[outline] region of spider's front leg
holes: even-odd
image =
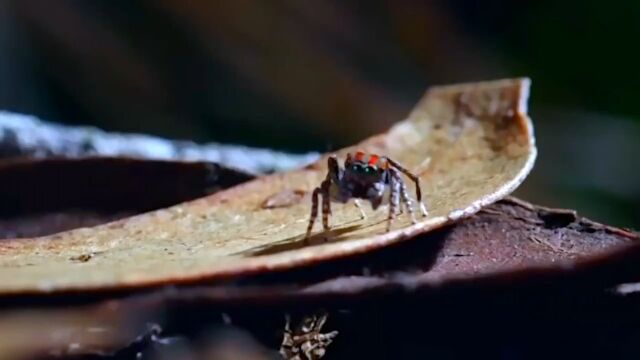
[[[329,189],[331,185],[330,181],[324,180],[321,186],[322,204],[322,217],[323,229],[326,231],[330,229],[329,221],[329,217],[331,214],[331,209]]]
[[[329,215],[331,215],[330,193],[331,183],[338,183],[342,177],[342,170],[339,165],[336,156],[333,155],[328,158],[328,172],[326,177],[319,187],[315,188],[312,194],[312,206],[311,213],[305,239],[309,239],[314,224],[317,217],[317,212],[319,196],[322,196],[322,219],[324,231],[329,230]]]
[[[320,187],[315,188],[312,194],[312,204],[310,217],[306,233],[305,239],[308,239],[310,236],[317,217],[318,208],[319,196],[322,196],[323,225],[326,231],[328,228],[328,216],[331,211],[330,209],[328,188],[330,185],[330,181],[324,180]]]

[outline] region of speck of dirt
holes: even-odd
[[[264,209],[269,209],[287,207],[294,205],[298,203],[302,200],[306,193],[306,191],[298,189],[290,190],[292,189],[288,189],[279,192],[270,196],[263,201],[260,207]]]

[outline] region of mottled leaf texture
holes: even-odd
[[[386,212],[367,209],[369,217],[363,221],[353,204],[334,205],[332,219],[333,229],[328,233],[316,228],[310,245],[305,243],[304,235],[310,211],[310,192],[326,175],[326,156],[306,168],[262,177],[206,197],[95,227],[82,228],[45,237],[10,239],[0,241],[0,294],[25,294],[134,288],[156,285],[210,281],[292,268],[363,253],[399,242],[469,216],[513,191],[524,179],[532,167],[536,154],[532,126],[526,112],[529,79],[512,79],[469,84],[435,87],[429,90],[405,120],[397,123],[385,133],[374,136],[354,146],[335,152],[342,161],[348,151],[362,150],[388,156],[420,176],[429,214],[413,225],[407,215],[400,216],[389,233],[385,233]]]

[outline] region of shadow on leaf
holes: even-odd
[[[289,237],[266,245],[260,246],[239,252],[233,255],[250,256],[256,256],[273,254],[277,253],[321,244],[329,242],[337,242],[347,240],[349,236],[343,236],[363,227],[363,224],[359,224],[333,228],[329,230],[316,233],[311,235],[309,239],[305,239],[304,235],[298,235],[293,237]]]

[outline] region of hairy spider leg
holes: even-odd
[[[288,352],[291,352],[294,345],[293,337],[290,325],[290,318],[287,313],[285,316],[285,326],[283,340],[281,346],[280,353],[285,359],[288,355]]]
[[[328,173],[326,179],[327,180],[333,181],[334,183],[338,184],[342,177],[343,171],[340,167],[338,161],[338,160],[336,155],[332,155],[328,158],[327,162],[328,168]]]
[[[398,173],[394,169],[390,169],[389,172],[390,176],[389,181],[390,190],[389,203],[389,209],[387,221],[387,226],[386,231],[389,232],[391,228],[392,221],[393,221],[396,215],[396,209],[399,205],[400,191],[400,182],[402,181]]]
[[[339,182],[342,176],[342,170],[339,166],[336,155],[332,155],[327,159],[328,171],[326,178],[319,187],[315,188],[312,194],[312,208],[305,238],[306,240],[310,237],[317,215],[319,196],[322,196],[322,216],[323,226],[325,230],[329,230],[329,215],[331,214],[330,197],[330,187],[332,182],[337,183]]]
[[[328,317],[328,314],[324,312],[322,312],[320,316],[316,316],[315,319],[316,319],[313,327],[313,331],[318,332],[320,331],[326,322]]]
[[[413,201],[409,195],[408,194],[406,185],[404,181],[400,178],[398,178],[400,185],[400,189],[402,201],[403,205],[405,206],[407,210],[410,215],[412,223],[415,224],[416,220],[414,212],[415,212],[413,205]]]
[[[320,316],[314,316],[314,323],[312,326],[310,339],[309,340],[313,339],[315,343],[311,346],[307,345],[307,349],[308,350],[304,351],[308,359],[318,359],[322,357],[325,353],[325,348],[331,343],[333,339],[338,333],[337,331],[333,331],[329,333],[325,334],[321,334],[320,332],[327,320],[328,314],[323,312]],[[316,357],[312,357],[313,354]],[[305,347],[303,344],[303,349]]]
[[[367,218],[366,214],[363,209],[362,206],[362,205],[359,199],[355,199],[354,202],[355,205],[358,209],[360,213],[362,221],[363,220]]]
[[[393,182],[397,180],[401,180],[401,176],[398,176],[394,179],[392,179],[394,171],[389,165],[390,165],[386,157],[381,158],[383,161],[381,167],[386,173],[386,184],[387,188],[386,193],[386,200],[382,201],[385,201],[389,207],[391,206],[393,189]],[[399,216],[399,215],[403,214],[402,206],[395,206],[395,216]]]
[[[401,165],[393,160],[387,157],[385,157],[387,164],[392,166],[398,170],[403,173],[408,177],[415,183],[416,189],[416,200],[420,205],[420,209],[423,216],[427,216],[428,214],[426,207],[422,201],[422,197],[420,183],[419,178]]]
[[[314,224],[317,217],[318,203],[318,196],[319,196],[321,191],[322,191],[320,187],[316,187],[318,188],[315,188],[312,194],[312,204],[310,217],[308,225],[305,239],[309,239]]]
[[[329,189],[331,182],[328,180],[324,180],[321,185],[322,186],[315,188],[312,194],[312,206],[311,213],[307,229],[306,238],[307,239],[310,237],[313,226],[317,217],[319,196],[323,197],[322,198],[322,220],[324,229],[328,231],[329,227],[328,218],[331,213],[330,201],[329,194]]]
[[[291,329],[290,324],[291,320],[289,314],[285,314],[285,327],[284,332],[288,334],[291,334]]]
[[[306,341],[301,345],[301,349],[305,355],[306,359],[315,359],[317,358],[313,352],[321,345],[320,343],[316,343],[312,345],[310,340],[307,341]],[[324,355],[325,354],[321,354],[320,356]]]
[[[326,312],[319,316],[315,315],[310,317],[309,324],[302,323],[297,331],[301,331],[303,334],[297,334],[291,330],[290,322],[291,322],[289,315],[285,313],[285,325],[283,341],[281,346],[280,353],[284,358],[292,360],[302,360],[302,354],[309,360],[320,359],[325,355],[327,346],[331,344],[334,338],[338,335],[338,331],[333,331],[324,335],[320,333],[321,329],[326,321],[327,317]]]
[[[329,217],[331,214],[331,209],[329,189],[331,182],[326,180],[321,184],[322,206],[322,219],[323,227],[325,231],[330,228],[329,221]]]

